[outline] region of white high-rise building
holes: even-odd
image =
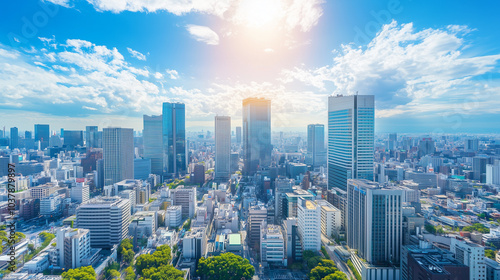
[[[89,199],[89,186],[84,183],[76,183],[76,186],[70,189],[70,194],[71,200],[77,203],[86,203]]]
[[[80,205],[77,209],[76,214],[76,223],[78,228],[90,229],[91,242],[91,246],[97,248],[110,248],[114,245],[119,243],[122,239],[127,237],[131,213],[129,200],[118,197],[97,197],[90,200],[85,204]]]
[[[321,219],[321,208],[316,202],[312,201],[299,197],[298,200],[297,214],[298,228],[298,232],[301,239],[302,245],[302,250],[310,250],[315,252],[320,250],[321,246],[321,223],[319,222]]]
[[[190,218],[194,217],[196,205],[196,187],[190,187],[180,186],[175,189],[171,189],[171,194],[173,201],[173,205],[178,205],[182,206],[182,215],[185,217],[190,217]]]
[[[486,280],[486,273],[485,254],[484,247],[476,244],[452,238],[451,241],[450,250],[455,256],[457,260],[465,265],[469,266],[469,280]]]
[[[215,179],[225,180],[229,179],[230,175],[231,140],[231,121],[230,117],[226,116],[216,116],[215,119]]]
[[[58,266],[62,268],[69,269],[77,268],[83,266],[89,265],[88,261],[91,255],[90,236],[90,231],[87,229],[65,227],[57,230],[56,237],[56,248],[58,255]]]
[[[178,205],[179,206],[170,206],[166,209],[165,222],[165,226],[167,226],[173,228],[180,226],[182,222],[182,206]]]
[[[487,164],[486,167],[486,184],[489,184],[500,185],[500,161],[495,159],[493,164]]]
[[[111,185],[117,182],[127,179],[134,179],[134,152],[133,133],[133,129],[123,128],[103,128],[103,148],[104,170],[104,185]]]
[[[285,248],[283,235],[280,226],[274,225],[266,225],[261,228],[260,243],[260,249],[261,261],[280,265],[284,265],[285,255]]]
[[[321,233],[328,237],[334,236],[338,236],[341,226],[341,211],[325,200],[316,200],[316,202],[321,208]]]
[[[392,263],[399,263],[402,241],[402,216],[403,190],[399,189],[390,189],[384,188],[377,183],[371,181],[359,179],[348,179],[347,198],[347,219],[346,223],[347,231],[347,241],[349,248],[357,250],[358,255],[366,260],[369,264],[378,265],[384,265]]]

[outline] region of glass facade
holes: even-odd
[[[163,103],[163,127],[162,131],[163,135],[163,172],[165,175],[170,174],[185,174],[187,170],[186,143],[185,122],[185,104],[181,103]]]
[[[89,148],[98,148],[98,127],[96,126],[86,126],[86,136],[85,134],[86,140],[86,147]]]
[[[346,191],[347,179],[364,179],[373,180],[373,157],[374,135],[374,95],[365,95],[361,96],[355,95],[353,96],[330,96],[329,101],[328,126],[328,185],[329,189],[336,187]]]
[[[49,140],[50,136],[50,130],[49,125],[41,124],[35,124],[34,126],[35,142],[40,141],[41,143],[41,148],[42,150],[48,147]]]
[[[151,171],[153,174],[162,175],[163,171],[163,159],[162,122],[162,116],[151,116],[143,115],[143,137],[144,153],[144,157],[151,159]]]
[[[308,125],[308,129],[307,152],[307,163],[313,166],[321,166],[326,164],[326,153],[325,144],[324,125],[320,124],[313,124]]]

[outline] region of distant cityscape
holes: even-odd
[[[162,103],[162,115],[143,115],[143,131],[135,131],[131,128],[87,126],[83,132],[34,123],[34,131],[20,131],[16,126],[0,132],[0,218],[3,225],[2,238],[7,238],[8,226],[15,223],[15,270],[7,272],[12,259],[6,239],[3,244],[0,265],[4,279],[83,279],[73,275],[89,273],[93,279],[216,279],[209,267],[232,263],[238,267],[227,271],[229,279],[441,279],[500,280],[500,194],[500,138],[493,135],[439,135],[375,134],[375,96],[357,95],[333,95],[328,97],[328,124],[308,124],[307,133],[275,131],[271,126],[272,101],[264,98],[249,98],[242,100],[242,123],[232,123],[230,116],[214,116],[214,129],[200,132],[186,130],[186,108],[184,103]]]

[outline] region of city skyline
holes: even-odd
[[[63,0],[31,1],[30,6],[10,1],[0,13],[4,22],[0,30],[5,35],[0,40],[0,90],[3,101],[0,105],[2,119],[8,120],[0,125],[27,130],[35,123],[57,124],[71,130],[84,129],[84,125],[131,127],[141,131],[142,115],[160,115],[162,110],[156,105],[165,102],[182,102],[186,104],[186,127],[193,130],[212,128],[214,115],[230,115],[234,127],[241,124],[241,100],[250,97],[265,97],[273,101],[272,127],[288,131],[305,131],[309,123],[326,123],[327,99],[331,94],[374,94],[376,101],[377,132],[420,133],[499,133],[496,118],[498,111],[494,101],[498,91],[499,49],[496,39],[499,32],[493,19],[494,3],[456,6],[451,2],[425,4],[406,1],[353,1],[344,4],[318,1],[296,1],[294,5],[281,1],[228,1],[225,5],[214,2],[175,5],[167,1],[156,6],[143,1],[122,5],[106,0],[92,2]],[[83,24],[89,17],[93,24]]]

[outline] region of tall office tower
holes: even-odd
[[[388,135],[387,149],[390,150],[394,150],[396,148],[397,142],[397,135],[396,133],[392,133]]]
[[[255,205],[250,207],[248,217],[248,221],[247,234],[249,241],[249,246],[255,249],[260,248],[260,238],[261,226],[263,222],[266,223],[267,221],[267,210],[264,205],[260,204],[261,205]]]
[[[175,189],[171,189],[171,195],[173,200],[172,204],[176,206],[182,206],[182,213],[183,217],[188,217],[190,218],[194,217],[195,212],[196,208],[196,187],[190,187],[180,186]]]
[[[65,130],[64,133],[64,145],[66,148],[73,149],[77,146],[83,146],[83,131],[79,131]]]
[[[346,96],[338,95],[329,97],[328,128],[328,189],[336,187],[342,190],[346,190],[348,179],[364,179],[373,180],[374,124],[374,95],[358,95]]]
[[[420,140],[419,139],[418,148],[418,156],[419,158],[424,156],[428,154],[433,154],[435,151],[435,144],[431,137],[425,137]]]
[[[338,236],[340,232],[341,226],[341,211],[325,200],[320,199],[315,201],[321,208],[321,233],[328,237]]]
[[[237,128],[236,126],[236,142],[237,144],[241,144],[242,136],[242,129],[239,125]]]
[[[163,127],[162,131],[163,137],[163,174],[172,174],[175,176],[179,174],[185,174],[187,170],[186,142],[185,123],[185,105],[182,103],[163,103]]]
[[[216,116],[215,119],[215,178],[218,180],[225,180],[229,179],[230,175],[231,140],[231,121],[230,117],[226,116]]]
[[[43,124],[35,124],[34,128],[35,132],[35,138],[34,140],[35,142],[40,141],[40,147],[42,150],[48,147],[50,135],[50,130],[49,125]]]
[[[465,140],[464,147],[465,152],[477,152],[479,148],[479,142],[477,138],[470,138]]]
[[[321,246],[321,208],[316,202],[299,197],[298,200],[297,216],[298,226],[298,233],[301,238],[302,246],[303,251],[307,250],[311,250],[315,252],[320,250]]]
[[[399,189],[385,189],[376,183],[368,180],[349,179],[347,189],[347,243],[350,248],[357,250],[359,256],[365,259],[369,264],[376,265],[399,264],[401,246],[402,242],[402,214],[403,190]]]
[[[253,176],[259,168],[270,166],[271,162],[272,145],[271,144],[271,101],[263,98],[248,98],[243,100],[243,139],[244,161],[244,167],[243,172],[245,176]]]
[[[58,253],[57,260],[57,265],[62,268],[69,269],[78,268],[82,266],[92,265],[88,262],[91,255],[90,240],[90,231],[87,229],[64,227],[57,230],[56,237],[56,248]]]
[[[120,243],[122,239],[128,237],[128,228],[130,221],[131,214],[130,203],[129,199],[122,199],[119,197],[97,197],[90,200],[86,203],[79,206],[76,211],[76,223],[78,228],[84,228],[90,230],[91,243],[91,247],[100,248],[110,248],[114,245]]]
[[[105,186],[114,184],[115,183],[127,179],[134,179],[134,154],[133,133],[133,129],[123,128],[103,128],[103,148],[104,170],[104,182]]]
[[[151,158],[151,173],[158,175],[162,175],[163,171],[163,154],[162,117],[161,115],[157,116],[153,116],[143,115],[143,134],[144,156],[146,158]]]
[[[485,183],[486,181],[486,168],[489,160],[489,156],[477,156],[473,158],[472,166],[473,174],[473,179],[482,182],[480,183]]]
[[[76,183],[76,186],[71,188],[70,191],[70,196],[72,201],[78,203],[86,203],[89,199],[90,190],[89,192],[89,186],[83,182],[81,183]]]
[[[98,148],[98,126],[86,126],[86,132],[85,136],[86,142],[85,144],[87,148]]]
[[[309,124],[308,127],[307,134],[308,138],[307,143],[307,163],[314,167],[318,167],[326,164],[326,153],[325,144],[324,125],[320,124]]]
[[[25,131],[25,139],[32,139],[32,135],[31,131]]]
[[[489,184],[500,185],[500,160],[494,160],[493,164],[487,164],[486,167],[486,184]]]
[[[483,280],[487,279],[486,276],[485,253],[484,247],[470,242],[459,240],[452,238],[451,240],[450,251],[454,254],[456,259],[463,264],[469,266],[469,280]]]
[[[11,127],[10,130],[10,145],[9,145],[11,150],[17,148],[19,148],[19,135],[18,128],[16,127]]]
[[[285,245],[282,231],[280,226],[276,225],[268,225],[261,228],[260,245],[260,261],[270,264],[284,265],[285,257]]]

